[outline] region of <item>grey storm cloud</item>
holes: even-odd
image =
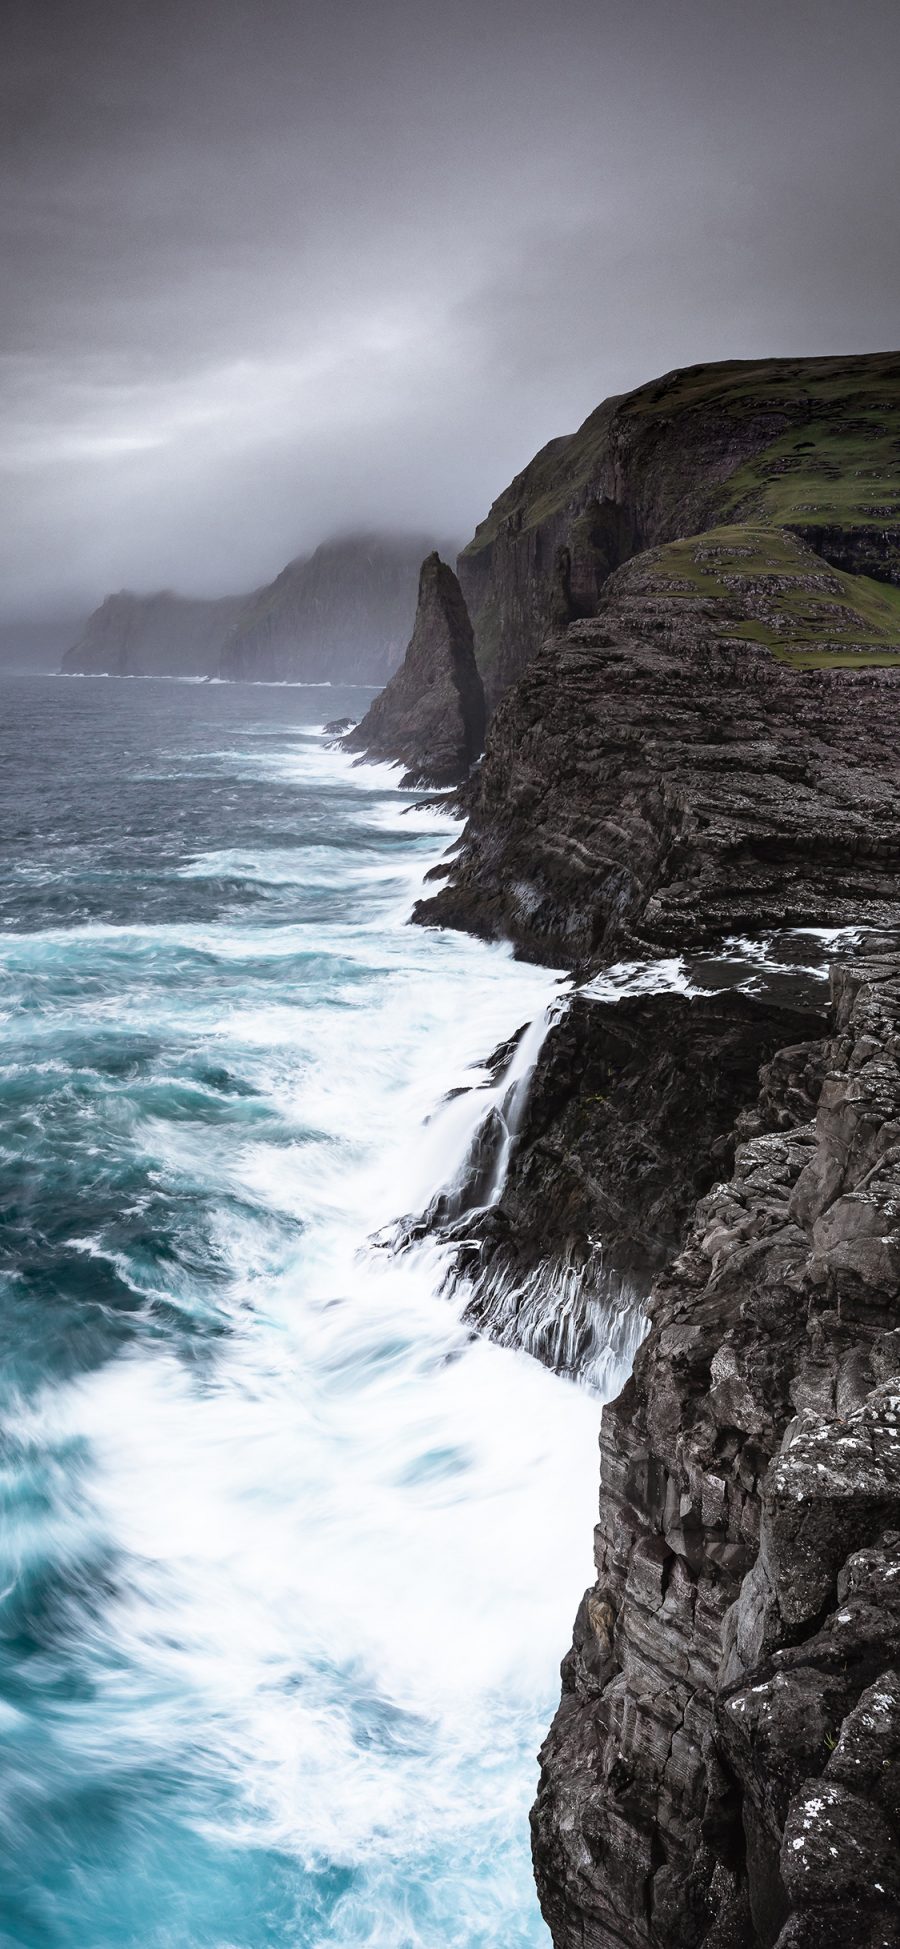
[[[506,481],[548,437],[575,426],[601,398],[676,365],[719,357],[886,348],[900,336],[900,117],[900,8],[890,0],[619,0],[332,0],[329,6],[265,0],[5,0],[0,208],[4,276],[0,288],[0,607],[7,617],[95,603],[109,587],[175,586],[198,594],[252,587],[329,533],[361,523],[467,534]]]

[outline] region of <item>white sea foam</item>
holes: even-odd
[[[698,992],[692,985],[685,969],[684,956],[617,962],[580,987],[579,993],[591,999],[613,1001],[625,996],[659,993],[679,993],[686,996]]]
[[[178,1829],[163,1828],[145,1949],[295,1941],[306,1949],[526,1948],[545,1940],[530,1883],[526,1833],[536,1747],[558,1693],[558,1664],[590,1566],[599,1403],[520,1353],[472,1337],[443,1291],[447,1254],[428,1241],[398,1259],[370,1244],[371,1233],[442,1188],[458,1168],[495,1085],[483,1065],[494,1045],[529,1023],[501,1092],[526,1088],[559,979],[474,939],[404,926],[411,901],[449,836],[446,815],[428,811],[397,827],[409,840],[378,861],[404,800],[367,778],[368,806],[345,818],[345,849],[307,848],[305,869],[291,850],[220,849],[184,863],[187,875],[319,885],[331,867],[354,892],[352,914],[317,927],[239,922],[80,925],[2,940],[2,960],[23,1005],[39,996],[29,1031],[36,1060],[61,1037],[143,1037],[161,1051],[149,1069],[92,1072],[91,1130],[98,1157],[132,1158],[144,1196],[189,1187],[209,1216],[205,1246],[219,1276],[211,1294],[187,1265],[143,1257],[131,1231],[72,1232],[66,1246],[85,1266],[109,1267],[139,1302],[138,1321],[218,1318],[228,1332],[206,1360],[186,1363],[157,1327],[95,1373],[54,1387],[7,1421],[6,1436],[44,1456],[79,1457],[54,1472],[60,1550],[113,1562],[108,1590],[78,1613],[82,1658],[93,1679],[92,1703],[57,1724],[44,1771],[103,1793],[121,1776],[177,1782]],[[298,1874],[287,1935],[248,1919],[236,1893],[216,1938],[195,1920],[214,1897],[189,1887],[184,1822],[239,1890],[251,1860],[285,1859]],[[202,1057],[244,1091],[213,1119],[214,1087],[180,1066]],[[0,1823],[22,1829],[22,1776],[13,1769],[0,1793]],[[345,1881],[319,1902],[316,1876],[341,1870]],[[91,1922],[83,1939],[136,1941],[122,1920],[115,1939]],[[48,1517],[39,1547],[59,1553]],[[317,767],[301,753],[298,790]],[[139,1800],[133,1830],[152,1817]]]

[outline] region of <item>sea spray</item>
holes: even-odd
[[[546,1941],[532,1892],[526,1825],[539,1735],[556,1693],[559,1644],[587,1576],[599,1404],[526,1357],[474,1336],[443,1289],[448,1255],[429,1238],[399,1261],[370,1244],[379,1226],[438,1190],[453,1147],[440,1119],[478,1081],[494,1086],[483,1059],[553,1002],[558,978],[482,943],[404,925],[420,880],[455,831],[443,813],[411,811],[392,774],[353,769],[304,723],[311,700],[231,687],[102,684],[23,684],[16,711],[28,734],[6,753],[6,834],[18,879],[7,882],[1,958],[6,1014],[0,1159],[9,1225],[0,1324],[3,1340],[4,1540],[0,1934],[32,1949],[271,1949],[292,1941],[308,1949],[533,1949]],[[27,816],[30,792],[48,810],[41,834]]]

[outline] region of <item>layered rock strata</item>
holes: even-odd
[[[415,624],[403,663],[355,729],[344,739],[347,748],[372,758],[399,761],[405,768],[404,784],[447,787],[461,783],[482,750],[485,728],[484,692],[475,659],[472,629],[456,576],[436,552],[428,556],[421,567]]]
[[[563,1698],[545,1747],[533,1825],[536,1880],[556,1949],[815,1949],[896,1949],[900,1938],[900,1082],[900,956],[872,941],[863,960],[835,971],[833,1034],[776,1056],[764,1071],[758,1107],[743,1117],[733,1175],[700,1202],[684,1250],[656,1282],[648,1308],[651,1326],[625,1390],[603,1414],[596,1582],[584,1597],[563,1671]]]
[[[635,994],[612,1000],[581,993],[563,1007],[547,1033],[531,1076],[491,1099],[456,1185],[436,1198],[425,1214],[401,1227],[401,1244],[427,1233],[454,1244],[454,1281],[470,1294],[465,1314],[482,1332],[526,1349],[555,1369],[599,1380],[640,1337],[639,1309],[656,1274],[676,1250],[696,1199],[733,1163],[735,1118],[756,1093],[759,1066],[783,1046],[822,1034],[825,1018],[819,983],[810,979],[791,997],[730,991],[689,997],[680,993]]]
[[[900,354],[887,353],[847,358],[732,362],[679,369],[598,407],[577,432],[551,441],[500,496],[459,558],[458,571],[475,629],[477,652],[493,705],[539,650],[549,624],[592,616],[609,573],[641,550],[727,522],[752,520],[790,529],[838,568],[900,582],[900,496],[895,473],[900,426]]]
[[[893,593],[830,570],[790,535],[738,528],[642,555],[611,576],[597,617],[552,636],[493,715],[484,761],[468,789],[466,834],[442,890],[419,906],[415,917],[513,941],[521,955],[585,970],[625,953],[789,926],[891,922],[895,909],[900,843],[895,807],[900,775],[900,616]]]

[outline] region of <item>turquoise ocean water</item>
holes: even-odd
[[[445,1093],[485,1079],[480,1060],[557,992],[552,974],[516,965],[505,950],[404,924],[422,877],[455,835],[446,815],[413,811],[386,769],[355,768],[321,738],[321,720],[366,707],[358,690],[6,677],[0,683],[2,882],[0,886],[0,1466],[0,1945],[15,1949],[525,1949],[548,1942],[533,1898],[526,1826],[538,1745],[558,1695],[558,1665],[589,1570],[599,1404],[523,1355],[470,1338],[441,1288],[444,1261],[429,1244],[398,1260],[369,1243],[374,1232],[423,1203],[457,1166],[479,1103]]]

